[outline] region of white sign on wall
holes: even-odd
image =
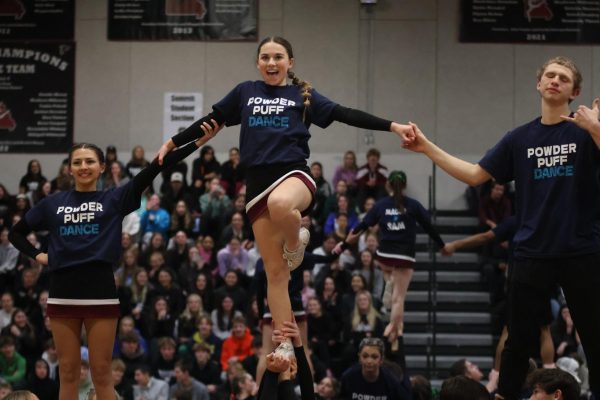
[[[165,92],[164,97],[163,138],[163,142],[167,140],[190,125],[194,122],[202,117],[202,108],[203,98],[202,93],[196,92]]]

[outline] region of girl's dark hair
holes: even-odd
[[[217,311],[217,325],[219,329],[223,331],[226,330],[230,330],[232,326],[232,321],[236,311],[234,299],[230,295],[226,294],[221,297],[217,303],[216,307]],[[232,302],[233,306],[228,316],[229,318],[227,325],[224,320],[225,312],[222,306],[222,304],[225,298],[229,298]]]
[[[307,110],[310,105],[311,91],[313,89],[310,83],[299,78],[295,74],[292,70],[288,70],[288,78],[291,79],[293,84],[300,87],[302,96],[304,100],[303,102],[304,106],[303,115],[303,123],[305,120]],[[290,42],[283,38],[278,36],[271,36],[263,39],[259,44],[257,51],[257,57],[259,56],[260,50],[264,44],[272,42],[276,43],[284,47],[290,59],[294,58],[293,51],[292,47]]]
[[[27,169],[27,175],[30,176],[42,176],[42,170],[41,163],[36,159],[32,159],[28,162]],[[39,168],[39,172],[36,174],[35,175],[32,171],[31,173],[31,168],[33,163],[37,163]]]
[[[70,150],[68,156],[68,161],[69,165],[71,164],[72,156],[75,151],[81,149],[89,149],[95,152],[98,159],[101,164],[105,164],[105,159],[103,151],[97,146],[93,144],[87,143],[80,143],[73,145]]]
[[[394,202],[395,206],[400,212],[404,212],[405,208],[404,203],[404,198],[403,191],[406,187],[406,174],[402,171],[393,171],[388,178],[388,183],[393,193]]]

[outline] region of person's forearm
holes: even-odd
[[[598,148],[600,148],[600,121],[596,121],[596,122],[588,132],[589,132],[593,140]]]
[[[428,142],[424,152],[436,165],[453,177],[471,186],[476,186],[485,182],[492,177],[477,164],[474,164],[463,160],[449,154],[432,142]]]
[[[493,236],[490,237],[490,235],[487,231],[483,233],[478,234],[465,238],[456,240],[453,243],[456,249],[462,249],[479,247],[487,243],[493,239]]]

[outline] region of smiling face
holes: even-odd
[[[282,45],[271,41],[263,44],[259,49],[257,61],[257,66],[265,83],[272,86],[285,86],[287,82],[288,71],[292,68],[294,61],[289,55],[287,49]]]
[[[99,177],[104,171],[105,165],[99,159],[97,154],[93,149],[87,148],[82,148],[72,151],[70,163],[70,171],[74,178],[75,182],[76,191],[96,191],[96,183]]]

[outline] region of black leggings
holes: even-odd
[[[600,286],[600,254],[596,254],[560,259],[515,259],[509,285],[509,311],[508,336],[502,355],[498,393],[508,400],[520,398],[521,391],[527,375],[529,357],[539,346],[539,327],[542,323],[540,311],[548,308],[547,300],[557,284],[562,287],[573,321],[581,340],[588,364],[590,387],[596,397],[600,396],[600,331],[600,297],[598,293]]]

